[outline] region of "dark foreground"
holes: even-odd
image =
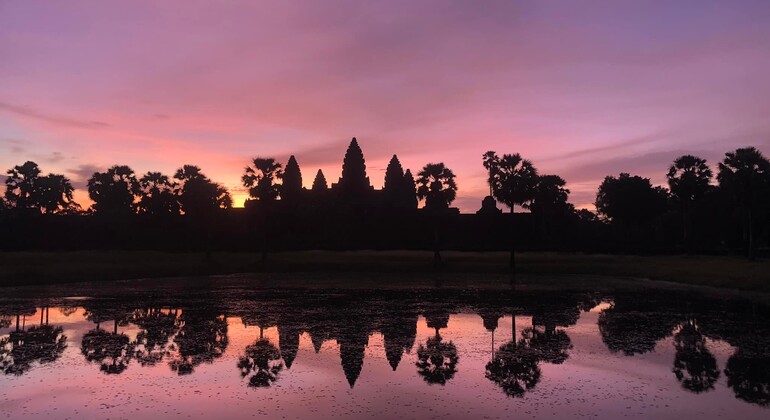
[[[69,283],[76,282],[243,273],[329,273],[328,279],[338,280],[351,273],[402,274],[390,277],[389,283],[410,287],[409,281],[414,280],[420,285],[422,280],[413,278],[412,273],[459,278],[461,284],[474,287],[482,282],[499,279],[506,284],[508,273],[508,253],[443,252],[444,266],[437,271],[432,263],[432,253],[419,251],[363,251],[349,252],[315,251],[269,254],[266,264],[262,264],[260,254],[224,252],[207,256],[202,253],[176,253],[125,251],[94,251],[90,252],[14,252],[0,253],[0,286]],[[686,256],[682,255],[660,256],[598,255],[560,253],[523,253],[518,255],[518,273],[527,276],[553,276],[592,275],[661,280],[698,285],[756,291],[770,292],[770,267],[767,261],[750,262],[739,256]],[[353,276],[352,286],[383,286],[378,282],[370,280],[371,276]],[[318,285],[328,285],[324,279]]]
[[[464,287],[460,277],[419,274],[337,275],[285,274],[233,276],[7,288],[0,299],[0,411],[11,417],[54,418],[182,417],[351,418],[577,418],[766,418],[770,413],[770,306],[738,294],[608,278],[543,280],[510,285],[493,276],[477,276],[480,287]],[[353,284],[378,284],[377,289]],[[404,282],[422,287],[400,287]]]

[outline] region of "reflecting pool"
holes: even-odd
[[[619,418],[770,418],[770,309],[764,304],[732,298],[706,297],[690,291],[596,292],[539,290],[478,290],[456,289],[381,290],[221,287],[210,286],[184,290],[111,287],[109,291],[84,295],[61,292],[7,293],[0,298],[0,415],[27,418],[211,417],[362,418],[569,418],[580,417]]]

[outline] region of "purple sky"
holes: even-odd
[[[709,0],[355,1],[49,1],[1,0],[0,5],[0,169],[35,159],[45,171],[68,174],[79,188],[93,171],[118,163],[131,165],[139,174],[153,169],[169,173],[189,162],[232,189],[238,206],[246,196],[238,181],[250,157],[296,155],[308,187],[318,167],[336,182],[347,143],[356,135],[365,154],[371,181],[380,188],[388,159],[394,153],[415,172],[427,162],[444,161],[458,176],[458,207],[475,212],[487,190],[481,156],[486,150],[524,155],[543,173],[555,173],[566,179],[577,207],[590,207],[602,177],[623,171],[646,176],[661,184],[669,162],[684,152],[701,155],[714,164],[726,151],[751,144],[770,155],[770,1]],[[86,204],[83,190],[77,198]]]

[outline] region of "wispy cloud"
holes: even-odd
[[[0,111],[3,111],[24,117],[39,120],[53,125],[78,128],[93,129],[99,129],[111,126],[105,122],[97,121],[88,121],[73,119],[57,115],[47,113],[30,107],[15,105],[3,102],[0,102]]]

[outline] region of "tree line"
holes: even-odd
[[[478,216],[498,217],[495,200],[510,209],[508,226],[498,226],[498,234],[508,241],[511,268],[515,266],[514,251],[521,232],[516,232],[517,209],[527,209],[536,237],[562,236],[568,224],[597,232],[610,230],[617,236],[642,238],[654,229],[666,231],[669,239],[671,229],[679,231],[677,241],[686,252],[694,251],[705,230],[714,230],[714,222],[731,223],[715,242],[726,244],[729,238],[738,236],[748,258],[755,259],[758,241],[765,239],[770,215],[770,161],[753,146],[728,152],[713,170],[705,159],[686,154],[675,159],[666,173],[667,187],[652,185],[650,179],[627,173],[607,176],[599,186],[595,200],[596,212],[576,208],[570,202],[566,181],[558,175],[540,173],[532,162],[517,153],[499,155],[492,150],[484,154],[480,162],[488,173],[489,197],[485,198]],[[458,186],[455,173],[442,162],[426,164],[414,177],[409,169],[404,169],[395,154],[388,163],[382,190],[374,190],[367,176],[363,152],[354,137],[345,155],[340,180],[330,185],[322,171],[317,170],[311,189],[303,188],[301,169],[295,157],[291,156],[285,166],[272,157],[255,157],[244,169],[241,180],[250,197],[245,208],[261,220],[255,229],[261,231],[265,251],[276,226],[272,221],[301,216],[303,209],[319,209],[345,216],[375,215],[380,218],[402,217],[406,214],[421,213],[432,236],[436,260],[440,261],[439,246],[454,211],[450,208],[457,196]],[[37,215],[79,215],[114,220],[141,218],[163,222],[183,216],[204,225],[232,207],[232,197],[225,187],[207,177],[198,166],[184,165],[171,176],[157,172],[148,172],[140,176],[127,165],[116,165],[103,172],[95,172],[87,181],[88,194],[93,203],[87,210],[74,202],[72,181],[62,174],[44,174],[36,163],[29,161],[7,170],[6,191],[0,205],[1,212],[9,217]],[[418,210],[420,200],[425,206]]]

